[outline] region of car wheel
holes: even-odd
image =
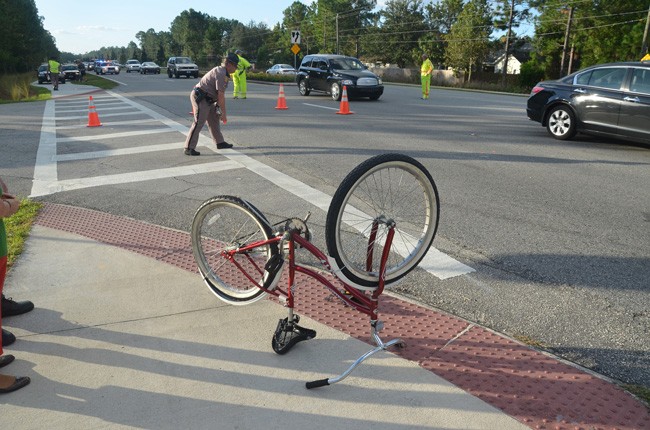
[[[310,93],[310,92],[308,85],[308,81],[307,83],[306,79],[302,79],[299,83],[299,90],[300,94],[304,96],[308,96]]]
[[[334,101],[340,101],[341,97],[341,88],[339,84],[335,82],[331,84],[330,88],[330,92],[331,96]]]
[[[172,73],[169,71],[167,72],[168,78],[172,78]]]
[[[180,77],[180,75],[176,72],[175,74],[174,72],[174,77],[177,79],[181,78]]]
[[[575,116],[571,110],[571,109],[566,106],[562,105],[553,108],[548,115],[547,126],[547,130],[555,139],[562,140],[568,140],[575,136],[576,132],[576,121]]]

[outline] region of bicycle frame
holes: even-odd
[[[376,236],[379,224],[384,223],[389,227],[380,262],[379,279],[378,286],[372,290],[370,296],[362,291],[368,289],[355,284],[346,279],[335,267],[331,258],[305,238],[301,236],[300,231],[293,229],[266,240],[258,241],[236,249],[222,251],[222,255],[235,265],[245,276],[250,282],[267,293],[277,297],[289,310],[288,320],[290,325],[297,321],[293,316],[295,282],[297,273],[301,273],[314,279],[323,285],[348,306],[369,316],[371,327],[371,337],[377,346],[360,357],[342,374],[338,377],[308,382],[306,388],[314,388],[333,384],[347,377],[356,366],[377,352],[384,350],[393,345],[403,346],[402,339],[394,339],[385,343],[381,339],[378,334],[384,325],[378,320],[378,300],[384,289],[386,265],[394,235],[395,223],[391,220],[374,220],[368,240],[368,247],[367,270],[371,269],[372,256],[374,249]],[[235,259],[233,255],[240,254],[247,255],[247,259],[256,269],[260,275],[264,273],[264,268],[256,261],[247,254],[256,248],[274,243],[278,245],[280,252],[284,252],[284,244],[289,245],[286,253],[289,269],[287,290],[277,287],[270,289],[260,285]],[[299,264],[296,259],[296,245],[300,246],[319,260],[324,269],[335,277],[342,284],[343,290],[332,283],[326,276],[307,266]],[[284,264],[279,270],[283,270]]]

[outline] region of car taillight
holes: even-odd
[[[535,85],[531,91],[531,95],[532,95],[536,94],[545,89],[543,87],[539,86]]]

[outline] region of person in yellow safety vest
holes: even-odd
[[[231,75],[233,82],[233,98],[236,99],[240,98],[242,99],[246,99],[247,90],[246,73],[247,70],[250,69],[251,65],[246,59],[241,56],[243,52],[240,50],[236,50],[235,53],[239,58],[239,62],[236,71]]]
[[[427,54],[423,54],[422,57],[423,63],[421,67],[421,73],[422,95],[422,99],[425,100],[429,98],[430,85],[432,72],[433,72],[433,66],[432,62],[428,58]]]
[[[60,63],[56,61],[54,57],[53,58],[52,56],[48,62],[48,70],[50,73],[50,78],[53,86],[53,90],[57,90],[58,92],[59,78],[59,71]]]

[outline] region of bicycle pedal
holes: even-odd
[[[266,289],[270,290],[274,289],[278,282],[282,267],[284,263],[284,260],[280,254],[273,254],[266,263],[264,267],[265,271],[264,276],[264,281],[262,287]]]

